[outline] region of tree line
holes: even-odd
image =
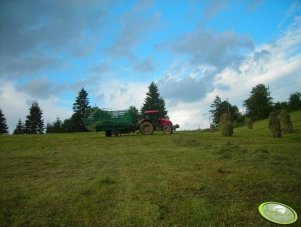
[[[245,123],[249,123],[253,121],[268,118],[270,113],[274,111],[277,116],[282,110],[289,111],[289,112],[299,110],[301,107],[301,92],[295,92],[290,95],[287,102],[277,102],[273,103],[273,99],[270,92],[268,87],[263,84],[258,84],[251,89],[250,95],[247,99],[243,101],[243,105],[245,109],[245,113],[240,113],[236,105],[231,105],[228,101],[224,100],[224,101],[217,95],[213,102],[210,106],[211,108],[210,112],[212,120],[211,125],[212,130],[219,127],[221,116],[226,112],[229,116],[229,121],[233,122],[233,127],[240,126]]]
[[[58,116],[55,121],[51,123],[47,123],[45,128],[43,117],[43,112],[37,101],[33,102],[29,109],[29,113],[26,117],[25,123],[20,119],[19,119],[13,132],[13,134],[43,134],[44,132],[49,133],[63,133],[82,132],[86,132],[87,130],[83,123],[81,119],[89,116],[96,109],[100,109],[97,107],[91,107],[89,100],[88,93],[83,87],[78,93],[72,108],[73,109],[73,113],[70,118],[68,118],[62,121]],[[134,123],[138,123],[138,120],[141,118],[143,111],[152,109],[159,110],[160,114],[160,117],[168,117],[168,113],[165,107],[165,101],[160,95],[158,87],[154,82],[150,82],[152,83],[148,87],[148,91],[142,107],[140,111],[134,106],[129,106],[129,112],[131,113]],[[5,117],[0,108],[0,134],[8,134],[8,128]]]
[[[272,111],[279,115],[281,110],[294,111],[301,108],[301,93],[299,92],[292,93],[289,97],[287,102],[274,102],[268,87],[263,84],[258,84],[252,88],[249,98],[243,101],[243,105],[245,108],[245,113],[240,113],[238,107],[232,104],[227,100],[223,100],[217,95],[213,102],[210,106],[211,122],[210,128],[214,130],[219,127],[222,114],[227,113],[228,115],[229,121],[233,122],[233,127],[242,126],[244,123],[267,118]],[[89,102],[88,93],[83,87],[78,93],[72,108],[73,110],[71,117],[62,121],[59,117],[53,123],[48,123],[44,127],[43,112],[37,101],[33,102],[29,109],[29,112],[24,123],[19,119],[13,132],[13,134],[43,134],[46,130],[46,133],[60,133],[83,132],[87,131],[81,119],[89,116],[97,107],[91,107]],[[160,95],[158,87],[153,81],[148,87],[149,88],[140,111],[134,106],[130,106],[129,110],[133,118],[133,122],[137,123],[145,110],[155,109],[160,111],[160,117],[168,118],[168,113],[165,107],[165,101]],[[8,134],[8,128],[5,117],[0,108],[0,134]]]

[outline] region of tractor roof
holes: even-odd
[[[143,113],[145,114],[150,114],[155,113],[159,113],[159,111],[157,110],[148,110]]]

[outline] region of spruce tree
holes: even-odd
[[[218,96],[216,96],[216,97],[212,104],[210,105],[211,109],[210,111],[212,119],[214,126],[216,126],[219,124],[221,115],[224,113],[229,113],[230,115],[231,121],[233,121],[239,118],[240,114],[238,109],[237,106],[233,105],[233,106],[227,101],[222,101],[220,97]]]
[[[144,103],[141,109],[141,113],[143,113],[148,110],[158,110],[160,113],[160,117],[168,118],[167,117],[167,111],[165,107],[165,102],[163,98],[161,97],[160,96],[159,91],[157,85],[153,82],[151,82],[150,86],[147,88],[149,89],[147,93],[146,92],[146,97],[144,101]]]
[[[210,111],[214,127],[215,126],[217,126],[219,122],[221,114],[220,111],[220,107],[222,102],[220,97],[217,95],[212,104],[210,105],[211,109]],[[222,114],[224,112],[223,110]]]
[[[88,116],[89,110],[91,108],[89,105],[88,93],[82,88],[79,92],[74,104],[73,105],[73,109],[74,113],[70,119],[71,126],[72,127],[68,129],[72,131],[73,132],[83,132],[87,131],[87,130],[82,121],[82,118],[84,118]]]
[[[73,111],[78,114],[82,117],[86,116],[86,110],[90,108],[89,104],[88,93],[82,88],[79,92],[77,97],[76,98],[75,103],[73,105]]]
[[[39,106],[38,102],[34,101],[29,109],[29,115],[26,116],[25,127],[25,132],[29,134],[43,134],[44,130],[44,122],[42,118],[43,113],[42,112],[41,108]]]
[[[25,129],[24,127],[25,127],[21,119],[19,119],[15,129],[13,133],[13,134],[18,135],[19,134],[23,134]]]
[[[9,133],[8,128],[6,121],[6,119],[3,113],[2,112],[1,108],[0,111],[0,136],[1,134],[5,134]]]
[[[63,123],[58,116],[55,121],[52,123],[47,123],[46,129],[46,133],[59,133],[63,132],[62,126],[63,128]]]
[[[54,123],[53,121],[53,125],[52,123],[54,133],[61,133],[62,131],[62,127],[63,123],[58,116],[55,121]]]

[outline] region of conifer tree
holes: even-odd
[[[15,129],[13,133],[13,134],[17,135],[20,134],[24,134],[24,132],[25,128],[23,127],[25,127],[21,119],[19,119]]]
[[[43,134],[44,130],[44,122],[42,118],[43,113],[42,112],[41,108],[39,106],[38,102],[34,101],[29,109],[29,115],[26,116],[25,127],[25,132],[29,134]]]
[[[58,116],[55,121],[52,123],[47,123],[46,129],[46,133],[59,133],[63,132],[63,123]]]
[[[212,119],[213,125],[216,126],[219,124],[221,115],[224,113],[229,113],[230,115],[231,121],[233,121],[237,119],[240,115],[238,108],[234,104],[233,106],[227,101],[222,101],[220,97],[217,95],[212,104],[210,105],[211,109],[210,111]]]
[[[3,113],[2,112],[1,108],[0,111],[0,136],[1,134],[5,134],[9,133],[8,128],[6,121],[6,119]]]
[[[73,105],[73,111],[78,114],[82,117],[86,116],[86,110],[90,108],[89,104],[88,93],[82,88],[79,92],[77,97],[76,98],[75,103]]]
[[[83,132],[87,131],[87,130],[82,121],[82,118],[87,117],[90,108],[91,108],[89,104],[88,93],[82,88],[79,92],[74,104],[73,105],[73,109],[74,113],[71,117],[70,120],[70,126],[68,130],[70,130],[73,132]],[[65,129],[65,124],[64,127]]]
[[[149,89],[147,93],[146,92],[146,97],[144,101],[144,103],[141,109],[141,113],[143,113],[148,110],[158,110],[160,113],[160,117],[168,118],[167,117],[167,111],[165,107],[165,102],[163,98],[161,97],[160,96],[159,91],[157,85],[153,82],[151,82],[150,86],[147,88]]]
[[[217,95],[212,104],[210,105],[211,109],[210,111],[214,127],[215,126],[219,124],[217,123],[219,123],[221,114],[225,112],[220,113],[220,109],[219,111],[222,102],[220,97]]]

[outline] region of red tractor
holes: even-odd
[[[169,134],[176,130],[176,128],[180,128],[178,124],[174,125],[172,123],[169,119],[161,118],[159,116],[159,111],[157,110],[149,110],[144,112],[143,118],[139,123],[139,128],[140,132],[144,135],[149,135],[153,133],[155,131],[163,131],[163,133],[168,134]]]

